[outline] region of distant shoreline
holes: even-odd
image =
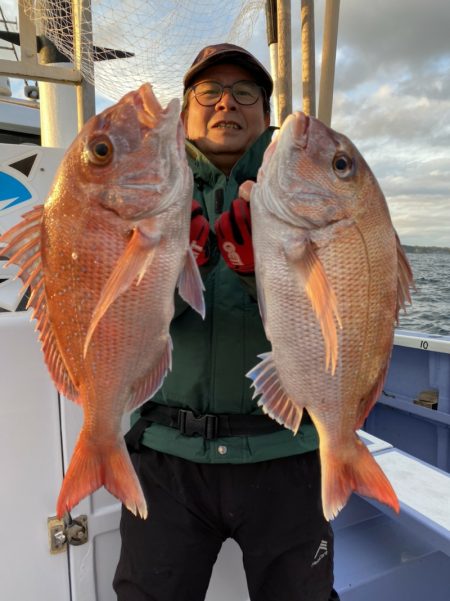
[[[415,245],[407,245],[403,244],[402,246],[405,251],[409,253],[422,254],[440,253],[443,254],[450,254],[450,247],[421,246]]]

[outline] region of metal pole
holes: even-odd
[[[269,49],[270,53],[271,72],[274,84],[273,92],[272,96],[273,108],[272,122],[277,128],[280,125],[279,120],[279,109],[278,86],[278,42],[270,45]]]
[[[41,81],[39,86],[41,136],[41,143],[42,147],[66,148],[70,145],[77,133],[76,102],[76,93],[74,85],[64,85],[60,83]],[[54,68],[63,70],[74,67],[66,55],[62,54],[47,36],[53,25],[49,13],[46,18],[39,20],[36,27],[40,42],[39,63],[47,68]]]
[[[278,86],[278,43],[277,20],[277,0],[266,0],[266,24],[267,38],[270,55],[270,66],[272,78],[274,83],[274,87],[272,97],[273,110],[272,121],[275,126],[279,126]]]
[[[315,71],[315,43],[314,20],[314,0],[301,0],[301,28],[302,50],[302,81],[303,103],[303,112],[308,115],[315,116],[316,112]]]
[[[72,0],[73,32],[74,56],[74,61],[75,69],[81,71],[83,65],[85,74],[80,84],[76,86],[77,99],[78,131],[80,131],[85,123],[91,116],[95,114],[95,89],[93,84],[87,81],[86,76],[86,70],[93,80],[94,74],[93,47],[92,25],[90,0]]]
[[[277,7],[278,52],[278,96],[279,102],[278,113],[279,117],[278,121],[281,126],[286,117],[292,112],[292,70],[291,47],[291,9],[290,0],[278,0]]]
[[[324,30],[320,87],[318,118],[327,125],[331,125],[331,120],[334,80],[337,40],[340,0],[327,0],[325,9]]]
[[[24,0],[19,0],[18,4],[19,20],[19,25],[21,48],[21,62],[26,66],[33,66],[37,65],[38,60],[36,40],[36,29],[35,24],[25,12]]]

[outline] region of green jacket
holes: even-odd
[[[204,320],[177,296],[175,315],[171,325],[171,334],[173,342],[173,366],[160,391],[154,396],[153,401],[173,407],[189,409],[197,413],[228,414],[260,414],[261,410],[252,396],[251,381],[244,376],[259,360],[256,355],[270,350],[270,345],[265,336],[256,298],[255,276],[238,276],[226,264],[213,244],[211,262],[201,270],[205,288],[206,316]],[[209,441],[199,436],[185,436],[174,429],[157,424],[150,425],[143,434],[142,443],[151,448],[197,462],[208,463],[238,463],[255,462],[297,454],[318,448],[318,438],[315,429],[311,423],[303,425],[296,436],[289,430],[254,436],[230,437]],[[229,209],[231,201],[237,197],[239,185],[248,179],[255,180],[264,152],[272,137],[273,128],[268,128],[236,164],[228,178],[219,170],[192,144],[187,142],[187,157],[194,176],[194,198],[200,202],[212,228],[222,209],[216,206],[217,190],[223,197],[223,212]]]

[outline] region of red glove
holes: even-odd
[[[194,199],[192,202],[190,230],[190,246],[192,250],[198,266],[204,265],[209,259],[209,249],[208,240],[210,228],[208,220],[204,217],[201,205]]]
[[[231,269],[240,274],[247,274],[254,273],[254,259],[251,232],[251,219],[249,203],[242,198],[237,198],[231,204],[230,210],[221,214],[215,223],[215,228],[219,249],[226,263]]]

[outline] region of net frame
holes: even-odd
[[[183,75],[201,48],[209,44],[224,42],[229,42],[244,46],[251,39],[256,22],[264,12],[265,0],[227,0],[226,4],[220,0],[111,0],[23,0],[25,11],[36,24],[38,33],[48,38],[71,64],[77,61],[73,44],[73,10],[79,10],[79,19],[82,25],[82,33],[80,55],[80,67],[84,78],[95,85],[96,91],[112,100],[118,100],[122,95],[148,81],[153,85],[155,92],[163,105],[174,97],[181,97]],[[123,52],[132,53],[131,57],[123,57]]]

